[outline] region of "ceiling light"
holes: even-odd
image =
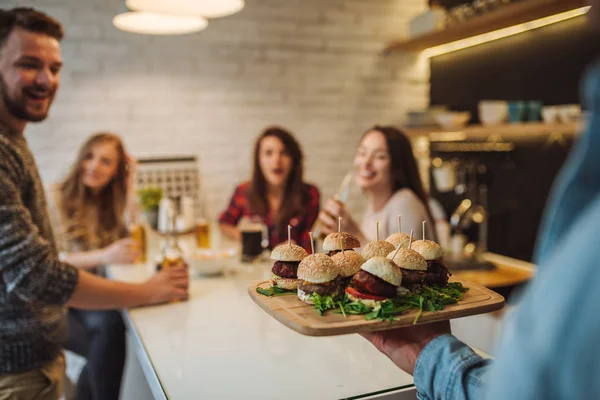
[[[170,35],[187,34],[203,30],[207,27],[208,23],[206,19],[198,16],[186,16],[168,15],[142,11],[123,12],[113,18],[113,24],[118,28],[124,31],[142,34],[165,35]]]
[[[504,38],[559,22],[585,14],[591,7],[587,6],[524,23],[486,33],[437,46],[426,49],[423,53],[425,57],[429,58],[455,51],[471,47],[488,42]]]
[[[184,15],[189,16],[193,15],[198,16],[202,16],[206,18],[215,18],[224,17],[238,12],[244,8],[244,0],[148,0],[126,0],[126,6],[133,10],[148,11],[158,13]]]

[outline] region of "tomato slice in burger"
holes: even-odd
[[[388,299],[385,297],[374,295],[369,294],[365,294],[359,291],[352,287],[347,287],[345,292],[357,298],[361,298],[362,299],[380,301]]]

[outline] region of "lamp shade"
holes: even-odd
[[[243,0],[126,0],[126,6],[133,10],[146,11],[158,13],[171,14],[189,16],[201,16],[207,18],[215,18],[224,17],[233,14],[242,10],[245,4]]]
[[[165,35],[173,35],[186,34],[200,31],[206,28],[208,24],[207,20],[199,16],[189,16],[166,14],[168,15],[144,11],[133,11],[120,14],[113,18],[113,24],[118,28],[125,31],[142,34]]]

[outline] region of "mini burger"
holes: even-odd
[[[377,241],[366,244],[362,251],[362,256],[364,257],[365,261],[371,258],[379,256],[380,257],[385,257],[391,252],[395,250],[395,248],[390,242],[386,241]]]
[[[390,260],[384,257],[375,256],[369,259],[361,266],[361,270],[353,277],[352,281],[353,287],[346,288],[346,293],[351,301],[356,302],[360,302],[371,308],[375,307],[377,303],[397,296],[403,279],[403,275],[400,269]]]
[[[411,248],[423,256],[426,261],[427,267],[424,278],[424,282],[429,285],[446,286],[448,282],[449,272],[442,259],[443,255],[443,250],[441,246],[434,241],[426,240],[420,240],[413,242]]]
[[[364,264],[365,260],[362,255],[355,251],[346,250],[342,252],[337,253],[331,257],[335,263],[338,268],[340,276],[341,276],[344,286],[348,285],[355,274],[360,271],[362,265]]]
[[[315,292],[322,296],[330,296],[334,298],[338,297],[343,293],[342,282],[338,268],[334,261],[328,255],[316,253],[308,256],[301,261],[298,267],[297,274],[299,280],[298,287],[298,295],[299,299],[309,304],[313,304],[310,298]]]
[[[391,235],[385,240],[390,243],[394,246],[394,250],[395,249],[400,245],[401,248],[408,248],[410,240],[410,235],[408,234],[399,232]]]
[[[340,252],[343,250],[350,250],[361,247],[360,241],[353,235],[345,232],[333,232],[326,236],[323,243],[323,251],[327,253],[327,255],[332,256],[336,253]]]
[[[387,258],[391,260],[401,269],[403,278],[403,286],[409,290],[420,289],[424,281],[426,270],[427,272],[427,263],[423,257],[419,253],[414,250],[406,248],[400,248],[397,252],[395,251],[390,253]]]
[[[287,290],[296,290],[298,286],[297,272],[299,264],[302,260],[308,256],[307,252],[302,247],[295,245],[282,244],[274,248],[271,254],[271,259],[276,260],[272,268],[273,275],[270,281],[271,286]]]

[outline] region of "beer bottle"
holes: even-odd
[[[175,228],[175,213],[171,211],[168,216],[168,236],[166,245],[163,250],[162,255],[162,268],[168,268],[173,267],[181,264],[184,262],[183,257],[183,253],[178,243],[177,234]]]

